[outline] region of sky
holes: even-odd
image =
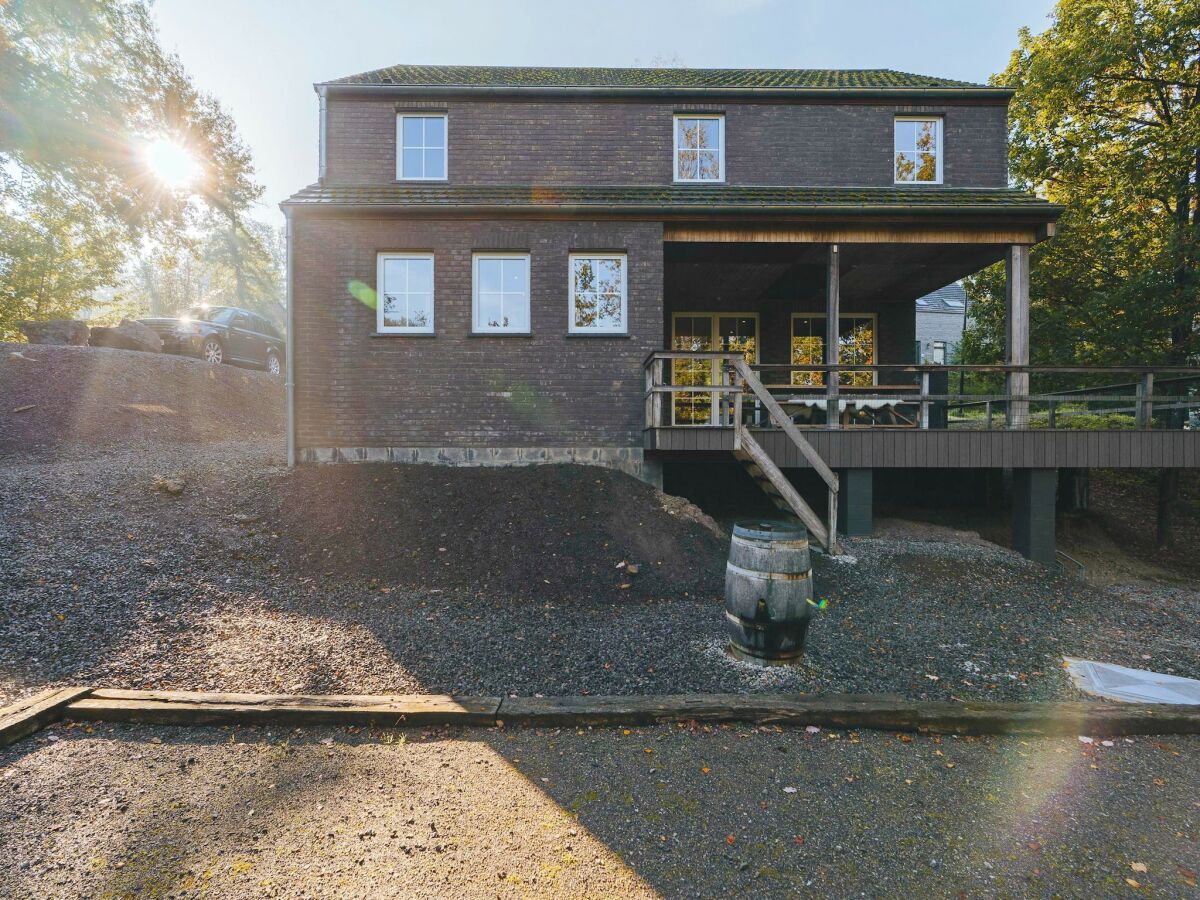
[[[888,68],[981,83],[1005,67],[1022,25],[1037,31],[1045,29],[1054,0],[688,0],[684,3],[653,0],[420,0],[157,0],[154,8],[163,46],[177,53],[200,89],[215,96],[233,116],[254,157],[258,179],[266,187],[259,218],[282,225],[277,203],[317,178],[317,103],[313,83],[400,63],[481,65],[600,66],[681,65],[696,68]]]

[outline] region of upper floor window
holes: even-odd
[[[925,183],[940,184],[942,180],[942,119],[938,117],[900,116],[895,119],[894,149],[895,183]]]
[[[500,254],[490,253],[474,255],[473,331],[480,333],[494,332],[505,333],[530,333],[529,254]]]
[[[570,254],[569,267],[570,288],[569,333],[595,334],[600,333],[627,333],[626,260],[625,254]]]
[[[397,117],[398,170],[397,177],[401,180],[447,180],[447,115],[418,115],[402,114]]]
[[[434,330],[434,256],[429,253],[390,253],[380,255],[378,261],[377,331],[381,333],[397,333],[432,334]]]
[[[675,115],[674,120],[674,181],[679,182],[719,182],[724,180],[724,115]]]

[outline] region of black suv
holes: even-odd
[[[195,307],[185,315],[177,318],[153,318],[139,320],[159,334],[164,343],[163,351],[199,357],[212,364],[233,363],[263,368],[276,376],[283,371],[285,343],[276,326],[263,316],[245,309],[225,306]]]

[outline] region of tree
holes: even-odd
[[[0,217],[6,238],[50,246],[88,271],[95,286],[116,284],[116,272],[108,255],[88,256],[100,234],[124,255],[148,243],[167,247],[184,243],[201,215],[220,214],[234,227],[246,229],[246,213],[262,193],[255,181],[249,152],[238,138],[234,123],[214,99],[197,91],[177,58],[160,48],[146,0],[55,0],[51,2],[0,2]],[[173,189],[154,175],[146,151],[164,140],[180,146],[197,162],[198,176],[186,191]],[[14,267],[0,270],[0,294],[39,314],[47,306],[21,292],[43,280],[30,274],[35,258],[54,266],[54,256],[42,254],[17,267],[25,274],[22,283],[10,280]],[[81,280],[75,293],[59,297],[54,313],[61,316],[90,302]],[[41,274],[48,283],[55,276],[48,271]]]
[[[233,226],[225,216],[211,214],[201,221],[201,230],[187,245],[173,248],[151,248],[138,257],[127,273],[124,291],[153,315],[177,314],[200,304],[237,306],[254,310],[282,325],[284,317],[283,295],[285,246],[281,230],[250,219],[245,226]]]
[[[992,81],[1017,88],[1010,109],[1010,164],[1016,183],[1066,207],[1055,238],[1035,247],[1031,283],[1034,363],[1180,363],[1196,358],[1200,345],[1200,203],[1200,4],[1170,0],[1059,0],[1050,29],[1036,36],[1024,28],[1007,69]],[[963,342],[966,360],[997,362],[1003,346],[1003,273],[998,267],[980,273],[968,282],[975,323]]]
[[[39,185],[27,196],[22,196],[16,201],[28,212],[14,216],[0,210],[0,340],[11,340],[18,336],[18,322],[27,319],[46,319],[67,316],[90,304],[97,291],[117,280],[124,259],[121,232],[103,219],[95,217],[91,205],[84,202],[72,202],[54,190]],[[15,195],[10,191],[5,198],[12,199]]]

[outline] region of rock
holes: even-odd
[[[658,499],[663,510],[671,516],[698,524],[723,540],[726,536],[720,525],[711,517],[702,511],[699,507],[682,497],[658,492]]]
[[[133,350],[145,352],[161,352],[163,343],[159,335],[146,325],[132,320],[122,319],[116,327],[97,326],[91,330],[90,346]]]
[[[85,346],[89,343],[89,327],[81,321],[60,319],[36,322],[32,321],[24,321],[18,326],[30,344],[39,344]]]
[[[183,478],[175,476],[156,476],[152,484],[153,490],[175,496],[182,494],[186,486],[186,482]]]
[[[628,563],[625,568],[625,572],[630,575],[636,575],[640,572],[640,568],[638,564]]]

